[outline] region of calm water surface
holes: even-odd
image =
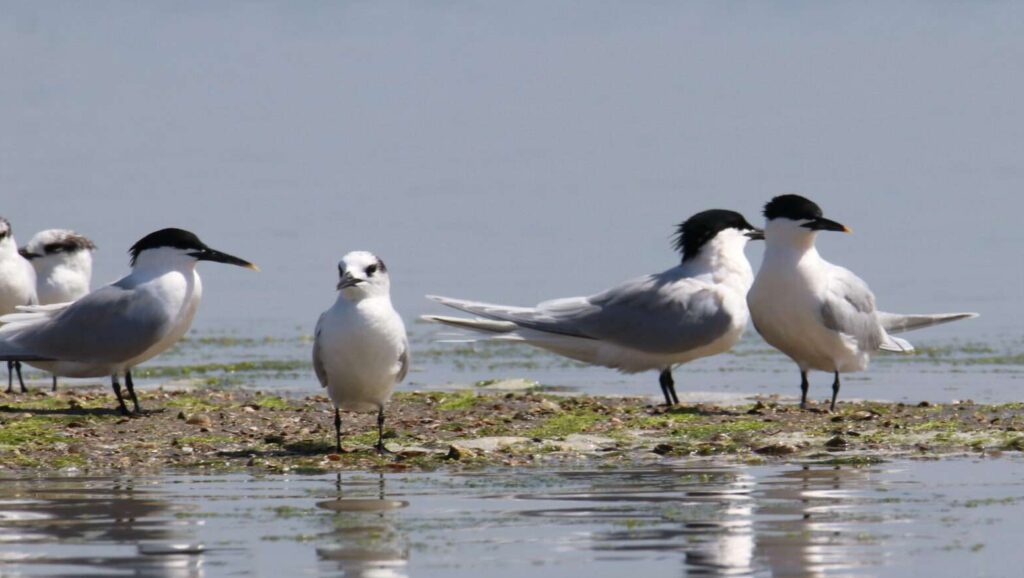
[[[1020,568],[1019,536],[1024,530],[1024,462],[1018,458],[962,459],[939,461],[903,461],[859,468],[816,465],[722,467],[690,462],[623,470],[515,471],[503,470],[462,474],[366,474],[266,476],[232,475],[95,478],[58,477],[4,479],[0,485],[0,571],[6,576],[376,576],[621,576],[627,573],[648,576],[1010,576]]]

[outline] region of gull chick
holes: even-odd
[[[382,454],[386,451],[383,440],[384,408],[397,384],[403,380],[409,368],[409,351],[407,335],[402,319],[392,306],[388,270],[380,259],[365,250],[347,253],[338,264],[339,281],[337,285],[338,295],[334,304],[319,317],[316,327],[312,356],[315,372],[322,386],[326,388],[335,409],[336,449],[341,452],[341,425],[340,410],[363,412],[376,410],[378,429],[377,453]]]
[[[36,273],[36,288],[39,305],[48,305],[73,301],[89,293],[92,271],[92,253],[97,248],[91,240],[70,230],[64,229],[49,229],[36,233],[25,246],[19,249],[19,253],[32,264]],[[52,391],[57,390],[57,376],[53,375]]]
[[[846,226],[826,218],[818,205],[799,195],[788,194],[775,197],[764,207],[766,248],[762,264],[748,295],[748,303],[755,328],[769,344],[783,352],[799,365],[801,376],[801,407],[806,408],[809,384],[807,371],[814,369],[835,374],[830,409],[834,411],[840,385],[840,373],[861,371],[867,368],[872,353],[877,351],[912,352],[914,347],[910,343],[891,334],[974,317],[977,313],[955,313],[904,315],[876,311],[875,298],[866,283],[849,270],[824,260],[814,247],[818,231],[850,232]]]
[[[146,235],[130,248],[131,272],[120,280],[100,288],[71,303],[20,307],[20,312],[0,317],[0,359],[29,361],[35,366],[57,375],[72,377],[88,377],[111,376],[113,389],[122,413],[128,414],[118,378],[122,374],[136,413],[141,412],[131,376],[132,368],[166,350],[179,340],[190,327],[202,297],[202,284],[195,265],[200,261],[212,261],[258,270],[253,264],[209,247],[190,231],[174,228],[167,228]]]
[[[633,279],[593,296],[565,298],[542,302],[534,307],[505,306],[434,296],[428,298],[478,316],[469,318],[428,315],[424,319],[488,334],[494,339],[524,342],[579,361],[612,368],[628,373],[656,370],[660,372],[660,386],[667,405],[679,403],[672,375],[673,366],[727,351],[742,337],[749,317],[745,298],[754,276],[743,250],[750,239],[762,239],[762,232],[748,223],[741,214],[728,210],[714,209],[697,213],[677,227],[676,248],[682,255],[682,263],[662,272]]]
[[[37,304],[36,281],[36,273],[29,261],[19,254],[10,223],[7,219],[0,217],[0,315],[14,313],[17,307]],[[21,392],[27,392],[22,376],[20,360],[8,360],[8,393],[13,392],[13,375],[16,370]]]

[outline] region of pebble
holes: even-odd
[[[187,418],[185,423],[192,425],[196,425],[206,427],[212,426],[212,421],[208,415],[202,414],[197,414]]]

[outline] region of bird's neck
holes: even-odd
[[[697,255],[683,262],[682,267],[688,277],[709,276],[716,283],[733,284],[738,289],[745,292],[751,285],[753,278],[752,268],[744,252],[745,243],[735,242],[724,242],[714,238],[701,248]]]
[[[0,258],[9,258],[20,257],[17,250],[17,245],[12,235],[0,240]]]

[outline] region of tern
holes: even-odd
[[[71,302],[89,293],[92,271],[92,253],[97,248],[91,240],[70,230],[62,229],[48,229],[38,233],[18,252],[33,265],[36,273],[36,289],[39,305],[47,305]],[[57,376],[53,375],[52,390],[57,391]]]
[[[34,305],[38,303],[36,291],[36,274],[32,264],[19,254],[10,223],[7,219],[0,217],[0,315],[14,313],[19,306]],[[21,392],[27,391],[23,380],[20,361],[11,359],[8,363],[8,393],[13,392],[13,375],[16,370]]]
[[[428,298],[477,316],[473,318],[427,315],[424,319],[487,334],[493,339],[523,342],[580,361],[632,373],[654,370],[660,371],[659,383],[667,406],[679,403],[671,370],[679,364],[728,351],[742,336],[749,318],[745,296],[753,280],[752,268],[743,251],[749,239],[762,239],[762,231],[749,224],[741,214],[730,210],[712,209],[695,214],[677,227],[675,247],[682,255],[682,263],[662,272],[632,279],[596,295],[549,300],[530,308],[498,305],[434,296]]]
[[[384,409],[395,387],[407,374],[410,361],[408,339],[403,321],[391,304],[389,272],[382,261],[370,252],[355,251],[346,254],[338,264],[339,281],[336,287],[338,295],[333,306],[321,314],[316,325],[312,356],[314,370],[322,386],[326,388],[335,410],[336,449],[341,452],[341,411],[377,411],[378,440],[375,449],[379,455],[387,452],[383,441]]]
[[[866,370],[872,353],[880,350],[906,353],[914,351],[910,343],[891,334],[974,317],[977,313],[957,313],[901,315],[877,311],[874,296],[864,281],[848,270],[824,260],[814,247],[818,231],[851,232],[846,226],[826,218],[818,205],[799,195],[788,194],[775,197],[764,207],[766,247],[762,263],[747,298],[754,326],[764,339],[796,362],[801,371],[801,407],[806,409],[809,384],[808,371],[813,369],[835,374],[830,410],[834,411],[840,387],[840,373]]]
[[[120,280],[98,289],[71,303],[20,307],[20,312],[0,317],[0,359],[30,361],[35,365],[57,375],[79,377],[111,376],[113,389],[122,413],[129,415],[117,377],[124,374],[126,387],[136,413],[141,412],[131,376],[132,368],[168,349],[188,331],[201,299],[202,285],[195,265],[200,261],[213,261],[258,270],[254,264],[208,247],[192,232],[175,228],[167,228],[146,235],[129,249],[131,272]]]

